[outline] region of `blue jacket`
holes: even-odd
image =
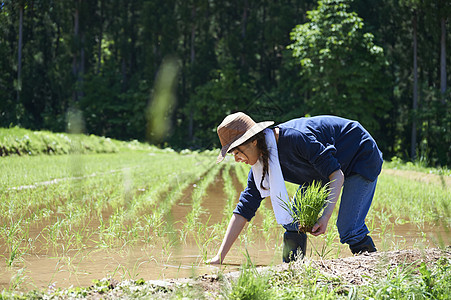
[[[383,161],[382,154],[373,138],[358,122],[334,116],[318,116],[314,117],[294,119],[282,124],[276,125],[279,129],[278,152],[281,168],[285,181],[301,185],[309,184],[313,181],[329,182],[329,175],[340,168],[346,177],[355,174],[359,174],[370,181],[374,181],[380,173]],[[234,211],[249,220],[253,218],[263,199],[258,190],[251,170],[248,176],[248,182],[247,186],[240,196],[239,202]]]

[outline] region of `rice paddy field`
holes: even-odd
[[[425,285],[423,289],[412,291],[412,295],[443,299],[450,296],[451,271],[450,266],[451,176],[448,170],[425,169],[413,170],[401,164],[386,163],[379,179],[375,198],[366,221],[379,252],[413,251],[419,260],[405,261],[373,283],[362,287],[343,280],[344,276],[331,278],[318,271],[313,263],[296,270],[290,267],[271,275],[257,275],[260,267],[271,268],[273,273],[282,262],[282,228],[276,224],[269,199],[265,199],[256,216],[246,227],[220,267],[207,265],[205,261],[215,255],[223,237],[240,192],[245,187],[249,167],[229,159],[220,164],[215,164],[216,151],[200,152],[150,148],[147,150],[131,150],[105,154],[16,156],[0,157],[0,288],[2,292],[0,298],[89,298],[94,294],[101,298],[162,298],[285,299],[302,299],[297,287],[303,291],[305,297],[358,299],[362,298],[389,299],[395,295],[411,295],[403,289]],[[321,262],[354,259],[346,246],[339,243],[334,214],[326,234],[319,237],[309,236],[306,262]],[[209,287],[199,288],[182,280],[203,278]],[[432,248],[437,259],[430,263],[421,262],[422,255]],[[122,287],[120,296],[113,295],[125,281],[129,288]],[[289,194],[294,195],[298,186],[288,185]],[[226,280],[228,273],[238,274],[234,280]],[[168,286],[171,281],[179,283]]]

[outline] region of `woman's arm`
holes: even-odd
[[[240,215],[234,213],[231,218],[225,235],[223,241],[217,254],[215,257],[207,261],[206,263],[213,264],[222,264],[223,261],[228,252],[235,241],[244,227],[247,221],[247,219]]]
[[[324,210],[322,215],[312,229],[312,235],[317,236],[326,232],[328,222],[332,214],[340,195],[344,180],[344,175],[340,168],[329,176],[330,183],[329,186],[330,190],[330,194],[328,198],[328,202]]]

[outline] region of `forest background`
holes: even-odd
[[[451,69],[449,46],[451,42],[451,0],[326,0],[322,1],[306,0],[219,1],[209,0],[0,0],[0,126],[59,132],[68,130],[67,116],[81,111],[84,123],[84,132],[124,140],[149,141],[178,149],[205,149],[219,146],[215,128],[229,112],[245,111],[257,121],[273,120],[277,123],[305,115],[332,114],[359,120],[376,139],[386,159],[398,158],[435,166],[451,166],[451,94],[446,81]],[[176,63],[176,83],[169,87],[174,96],[160,116],[170,124],[170,130],[160,139],[154,141],[148,131],[149,115],[159,112],[155,105],[159,70],[164,61]]]

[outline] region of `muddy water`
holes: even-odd
[[[119,248],[103,249],[90,244],[87,249],[79,250],[74,247],[67,249],[59,248],[59,252],[43,251],[37,242],[32,250],[17,258],[13,267],[7,267],[5,261],[8,253],[6,244],[1,245],[0,251],[4,256],[0,258],[0,289],[8,289],[19,283],[19,290],[46,289],[50,286],[63,288],[71,286],[88,286],[92,284],[92,280],[110,277],[120,280],[133,278],[137,279],[154,280],[187,277],[215,273],[221,270],[225,272],[238,270],[240,265],[246,262],[246,250],[254,265],[263,266],[281,263],[281,249],[283,229],[276,227],[271,238],[267,239],[262,235],[260,229],[263,217],[260,213],[251,222],[252,231],[247,225],[242,235],[229,252],[224,265],[220,267],[205,265],[204,259],[214,256],[223,236],[219,236],[207,246],[208,255],[204,254],[197,243],[189,237],[184,243],[176,242],[170,243],[166,240],[155,236],[150,242]],[[431,224],[420,227],[410,224],[396,224],[392,222],[387,230],[381,233],[380,226],[376,223],[372,236],[379,250],[385,250],[432,247],[442,244],[450,244],[450,234],[449,229]],[[229,218],[223,215],[225,198],[222,178],[219,174],[207,191],[208,197],[204,198],[203,206],[205,213],[201,215],[201,222],[213,225]],[[325,258],[345,257],[351,255],[347,247],[340,244],[337,236],[332,243],[326,243],[324,237],[314,237],[309,234],[307,257],[318,258],[321,253],[328,253]],[[180,230],[186,221],[186,215],[191,211],[190,196],[194,186],[190,186],[184,193],[183,197],[174,205],[166,221],[171,222],[176,230]],[[30,228],[30,237],[40,240],[38,236],[46,224],[42,224],[43,228]],[[235,177],[233,181],[237,189],[237,196],[242,189]],[[264,206],[271,208],[270,201],[265,201]],[[92,230],[99,224],[91,222]],[[110,216],[104,215],[104,221]]]

